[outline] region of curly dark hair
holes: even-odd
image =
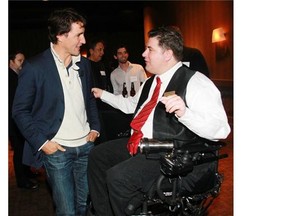
[[[61,35],[67,33],[71,30],[71,27],[72,23],[82,23],[83,27],[87,26],[86,25],[86,19],[79,13],[76,10],[72,8],[67,8],[63,9],[57,9],[51,13],[49,18],[48,19],[48,37],[50,41],[54,44],[58,43],[57,42],[57,35]]]

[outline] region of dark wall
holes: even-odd
[[[51,11],[56,8],[63,7],[73,7],[86,15],[88,22],[86,33],[87,39],[94,34],[101,36],[106,40],[106,59],[113,60],[112,51],[113,46],[119,42],[127,43],[130,51],[130,61],[144,65],[143,59],[141,55],[144,50],[144,21],[150,27],[153,25],[157,26],[162,25],[176,25],[180,27],[183,33],[185,45],[197,48],[201,51],[207,62],[212,79],[217,80],[233,81],[233,1],[230,0],[226,1],[119,1],[121,2],[112,1],[9,1],[9,46],[22,48],[25,52],[27,57],[34,55],[50,46],[47,37],[47,19]],[[211,42],[211,36],[214,28],[222,27],[226,30],[226,34],[229,53],[225,59],[217,60],[215,50],[215,44]],[[145,10],[147,14],[147,8],[151,9],[151,17],[145,20]],[[146,28],[145,32],[151,29]]]
[[[9,49],[19,48],[23,50],[28,58],[40,52],[49,47],[49,42],[47,36],[47,20],[51,11],[57,8],[70,7],[74,8],[86,16],[88,22],[85,35],[88,41],[92,35],[101,36],[106,42],[106,49],[105,55],[106,59],[111,59],[113,46],[120,42],[126,43],[128,45],[130,52],[130,62],[139,63],[144,66],[144,62],[141,55],[144,50],[143,15],[143,8],[142,3],[127,1],[129,2],[99,1],[20,1],[9,1],[8,5],[9,25]],[[83,49],[86,49],[86,45],[83,45]]]

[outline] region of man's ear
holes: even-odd
[[[92,55],[93,51],[92,47],[91,49],[90,47],[89,50],[90,55]]]
[[[63,33],[65,34],[60,34],[56,36],[58,42],[62,42],[62,40],[65,36],[66,39],[68,37],[68,33]]]
[[[63,33],[65,34],[60,34],[56,35],[56,38],[59,39],[57,40],[62,42],[63,38],[66,37],[67,39],[68,33]]]
[[[57,35],[57,37],[56,35],[57,41],[61,42],[62,40],[62,39],[61,35]]]
[[[117,56],[113,55],[114,59],[117,60]]]
[[[165,50],[164,54],[166,62],[167,61],[168,61],[173,57],[173,53],[171,49],[167,50]]]

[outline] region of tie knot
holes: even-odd
[[[161,80],[160,77],[158,77],[156,78],[157,84],[157,85],[161,84]]]

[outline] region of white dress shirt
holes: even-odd
[[[128,96],[130,96],[131,84],[133,81],[135,90],[137,92],[140,88],[141,83],[145,83],[144,82],[147,78],[147,76],[145,71],[143,67],[139,64],[134,64],[128,61],[129,65],[127,71],[123,71],[120,66],[119,66],[113,70],[110,76],[111,84],[112,82],[113,90],[115,95],[120,95],[122,94],[123,86],[124,81],[126,84],[127,89],[128,93]]]
[[[196,72],[189,81],[187,85],[186,94],[185,98],[187,103],[187,108],[185,114],[181,117],[177,119],[189,129],[201,137],[216,141],[220,139],[225,139],[229,134],[231,129],[228,123],[227,116],[222,103],[221,95],[219,91],[212,81],[200,72]],[[119,109],[125,113],[134,113],[137,103],[142,91],[143,85],[134,97],[123,98],[122,95],[114,95],[108,92],[103,91],[101,99],[115,108]],[[182,66],[182,62],[178,62],[175,66],[159,76],[162,82],[158,100],[159,101],[162,96],[172,77],[178,68]],[[141,130],[143,133],[143,137],[153,138],[153,119],[155,108],[153,109]],[[150,99],[156,85],[156,79],[154,79],[147,100],[142,105],[138,111],[139,112]]]

